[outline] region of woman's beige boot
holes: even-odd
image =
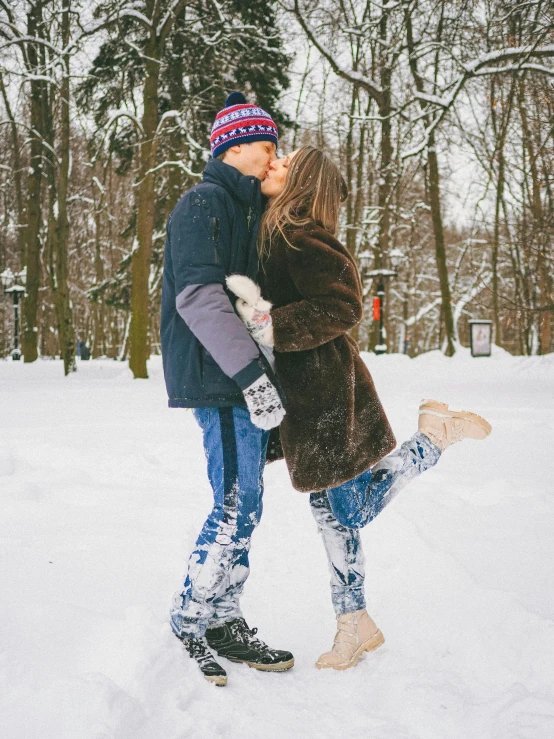
[[[478,415],[467,411],[451,411],[447,404],[432,400],[424,400],[420,403],[418,430],[423,433],[438,447],[443,451],[452,444],[467,438],[482,440],[490,434],[491,426],[485,419]]]
[[[365,609],[360,610],[337,616],[337,631],[332,650],[320,656],[316,664],[317,669],[328,668],[343,670],[355,666],[362,653],[366,651],[373,651],[384,643],[383,635]]]

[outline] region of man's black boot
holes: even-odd
[[[206,633],[206,639],[209,646],[216,651],[219,656],[225,657],[234,662],[243,662],[256,669],[264,671],[282,671],[290,669],[294,664],[294,657],[289,651],[271,649],[262,641],[256,637],[257,629],[250,629],[243,618],[236,618],[221,625],[209,628]]]
[[[213,683],[218,686],[225,686],[227,683],[227,674],[223,667],[217,663],[209,649],[205,639],[181,639],[184,645],[191,658],[196,661],[203,675],[206,680]]]

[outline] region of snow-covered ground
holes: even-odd
[[[471,359],[464,349],[451,361],[434,352],[413,360],[398,355],[366,358],[399,440],[415,429],[417,405],[422,396],[436,398],[480,412],[493,423],[493,435],[483,443],[466,442],[448,450],[437,467],[418,479],[362,533],[367,560],[368,609],[384,632],[387,644],[347,672],[317,671],[313,661],[333,643],[334,627],[325,558],[305,496],[292,490],[283,462],[267,468],[264,517],[253,538],[251,576],[242,602],[248,620],[272,646],[292,649],[297,660],[293,671],[267,675],[228,662],[229,684],[223,690],[205,683],[168,627],[167,613],[172,592],[179,586],[189,551],[210,505],[200,433],[190,412],[167,409],[160,360],[152,359],[150,381],[133,381],[125,365],[108,361],[82,362],[76,375],[64,379],[60,362],[39,361],[32,365],[0,361],[0,541],[1,563],[0,630],[0,735],[5,739],[279,739],[336,737],[374,739],[548,739],[554,738],[554,355],[542,358],[513,358],[497,350],[491,359]]]

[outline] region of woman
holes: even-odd
[[[279,429],[280,442],[294,488],[311,493],[309,503],[324,542],[331,572],[332,599],[339,624],[333,648],[318,659],[317,668],[345,669],[355,665],[360,655],[381,645],[385,638],[365,610],[364,581],[364,559],[358,530],[372,520],[408,481],[435,464],[448,445],[464,438],[484,439],[491,431],[487,421],[471,413],[450,411],[446,404],[425,400],[420,407],[418,432],[393,453],[396,441],[376,392],[371,376],[348,332],[360,321],[362,313],[362,290],[356,264],[346,249],[335,237],[340,205],[347,198],[346,186],[336,165],[321,150],[307,146],[272,164],[261,190],[269,199],[260,230],[261,290],[268,302],[262,301],[255,285],[245,289],[244,278],[228,278],[229,287],[239,296],[236,308],[259,345],[274,347],[274,362],[287,413]],[[269,462],[280,455],[270,451]]]

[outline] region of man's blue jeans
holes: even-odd
[[[364,588],[365,570],[365,561],[358,530],[374,519],[408,482],[435,464],[442,453],[422,432],[417,432],[413,437],[380,461],[377,465],[350,481],[331,489],[310,495],[310,505],[325,547],[331,575],[331,589],[333,606],[337,615],[355,611],[366,607]]]
[[[170,617],[172,627],[176,634],[186,638],[201,638],[208,627],[242,616],[239,599],[249,572],[249,553],[251,534],[262,516],[263,472],[269,433],[258,428],[251,423],[248,409],[241,407],[193,409],[194,415],[202,430],[209,477],[214,497],[213,509],[204,524],[190,558],[183,589],[175,595]]]

